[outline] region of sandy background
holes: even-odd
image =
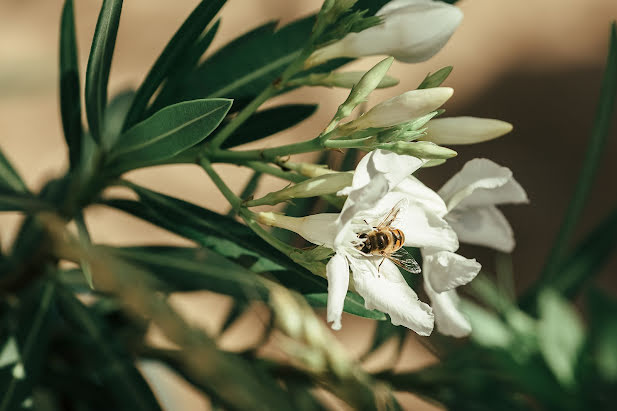
[[[467,0],[459,2],[466,18],[447,46],[429,62],[413,65],[395,63],[390,74],[401,79],[399,86],[374,93],[368,106],[417,86],[427,72],[452,64],[455,69],[445,85],[455,88],[455,95],[446,105],[449,115],[469,115],[498,118],[514,123],[515,131],[503,139],[459,150],[459,156],[443,166],[422,174],[423,181],[436,188],[472,157],[487,157],[511,168],[531,198],[531,205],[504,208],[515,230],[519,244],[513,255],[518,291],[524,289],[539,272],[566,208],[581,163],[596,104],[607,45],[609,20],[617,18],[616,0],[558,0],[526,1]],[[61,131],[57,93],[57,39],[62,2],[58,0],[0,0],[0,146],[30,187],[36,190],[49,178],[60,174],[67,168],[67,155]],[[198,1],[194,0],[159,1],[125,0],[110,81],[110,95],[137,85],[167,41]],[[317,10],[320,1],[230,0],[222,12],[222,24],[211,51],[230,39],[266,21],[279,18],[284,23]],[[226,210],[226,201],[196,166],[171,166],[134,172],[128,177],[146,186],[219,211]],[[86,216],[95,241],[112,244],[189,244],[186,240],[104,208],[92,208]],[[319,102],[320,110],[310,120],[265,142],[270,146],[313,137],[327,122],[337,105],[345,98],[345,92],[320,88],[298,90],[277,101]],[[617,127],[613,127],[599,176],[591,196],[579,237],[601,220],[617,201],[614,178],[617,173],[617,163],[610,160],[617,152]],[[220,325],[218,313],[229,301],[197,293],[178,300],[178,305],[197,323],[213,331]],[[100,1],[75,0],[82,82]],[[207,409],[207,401],[157,377],[152,383],[170,410],[182,401],[188,409]],[[344,330],[338,335],[356,356],[366,347],[373,326],[369,321],[346,316]],[[409,339],[400,369],[415,368],[431,361],[414,339]],[[6,213],[0,216],[0,243],[6,248],[14,234],[19,218]],[[249,173],[232,165],[219,168],[232,187],[241,188]],[[493,254],[470,246],[461,252],[491,268]],[[617,261],[613,262],[599,277],[603,285],[617,291],[614,275]],[[258,188],[262,194],[286,183],[268,178]],[[407,394],[404,398],[407,409],[431,408]],[[375,57],[355,64],[351,69],[367,68],[379,60]],[[241,331],[226,336],[226,345],[235,346]],[[255,314],[244,319],[248,327],[261,321]],[[147,364],[148,372],[157,370],[157,365]]]

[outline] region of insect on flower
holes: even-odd
[[[404,207],[404,200],[401,200],[393,207],[377,226],[373,227],[370,231],[359,234],[358,238],[363,242],[356,247],[363,255],[377,255],[383,257],[379,265],[379,268],[386,258],[402,268],[412,273],[416,274],[421,272],[421,268],[413,256],[402,247],[405,242],[405,234],[399,229],[391,227],[402,207]]]

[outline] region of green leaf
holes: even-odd
[[[594,364],[594,375],[598,375],[606,381],[610,383],[617,383],[617,299],[598,289],[592,289],[589,294],[587,300],[590,322],[589,343],[591,351],[590,356]]]
[[[549,367],[560,382],[567,387],[572,387],[575,383],[575,371],[585,336],[585,332],[580,317],[568,301],[552,290],[548,289],[540,294],[538,302],[539,315],[538,330],[538,339],[541,352]]]
[[[228,148],[256,141],[282,131],[299,123],[312,115],[317,110],[317,105],[292,104],[294,105],[284,105],[266,109],[258,112],[253,115],[242,125],[223,143],[222,148]]]
[[[204,99],[175,104],[161,110],[124,133],[109,154],[108,165],[110,172],[119,174],[126,171],[140,167],[153,161],[158,161],[170,158],[178,154],[205,139],[221,122],[231,107],[232,101],[227,99]]]
[[[90,132],[95,142],[101,143],[103,115],[107,100],[107,87],[112,60],[123,0],[103,0],[92,43],[87,67],[85,87],[86,114],[90,128]]]
[[[227,0],[202,0],[189,16],[170,40],[150,70],[145,79],[137,91],[136,95],[128,114],[123,128],[125,131],[139,121],[148,103],[153,95],[165,79],[170,73],[180,62],[181,57],[186,53],[197,40],[205,28],[219,11]]]
[[[3,393],[0,399],[0,411],[5,411],[21,409],[23,401],[31,397],[33,388],[36,383],[45,360],[45,353],[49,339],[51,328],[50,318],[54,305],[56,289],[53,283],[48,283],[36,288],[27,296],[21,299],[19,311],[13,314],[18,327],[15,331],[16,337],[12,343],[17,345],[18,359],[5,368],[0,369],[0,384]],[[11,360],[10,356],[12,349],[8,340],[2,351],[4,360]],[[15,359],[14,351],[12,358]]]
[[[97,369],[93,370],[101,381],[114,402],[122,409],[141,410],[146,411],[161,409],[148,385],[133,364],[134,360],[120,348],[115,336],[111,333],[103,320],[92,312],[91,308],[85,306],[70,292],[64,289],[59,289],[59,301],[62,311],[68,322],[78,328],[91,346],[90,359],[97,364]]]
[[[150,107],[150,111],[159,109],[170,104],[207,96],[221,80],[220,84],[226,84],[222,81],[228,82],[233,81],[233,76],[226,75],[227,72],[236,72],[242,70],[242,66],[232,65],[228,67],[226,63],[238,59],[242,59],[242,55],[248,52],[256,52],[257,43],[264,41],[271,37],[277,22],[269,22],[250,31],[233,40],[211,56],[196,69],[186,74],[182,82],[173,85],[174,89],[166,85]],[[238,99],[232,95],[220,95],[210,95],[216,97],[225,97]]]
[[[73,0],[66,0],[62,12],[60,31],[60,106],[63,127],[65,138],[68,146],[70,166],[73,170],[78,164],[80,159],[82,134],[81,113],[79,70],[74,20]]]
[[[434,73],[429,73],[421,83],[418,87],[418,89],[423,89],[439,87],[446,79],[450,74],[453,68],[452,66],[448,66],[441,69]]]
[[[386,315],[379,311],[366,309],[364,305],[364,299],[357,294],[348,291],[344,304],[344,311],[361,317],[383,321],[387,319]],[[304,297],[312,307],[327,307],[327,293],[315,293],[313,294],[305,294]]]
[[[562,265],[569,243],[581,216],[602,158],[611,124],[611,117],[614,110],[615,97],[617,93],[617,29],[614,22],[611,26],[608,55],[596,114],[582,168],[565,216],[538,282],[531,291],[527,293],[522,301],[524,305],[530,305],[541,288],[552,287],[552,282],[561,275],[559,271]]]
[[[511,346],[514,337],[511,331],[503,321],[495,314],[468,300],[461,300],[461,309],[469,319],[472,327],[472,331],[471,338],[481,346],[492,348],[499,348],[507,350]]]
[[[0,151],[0,189],[5,188],[13,190],[18,192],[27,193],[28,190],[25,184],[1,150]]]
[[[572,298],[579,294],[586,284],[602,272],[602,268],[607,264],[614,255],[615,250],[617,247],[617,207],[603,220],[602,220],[586,238],[578,244],[574,251],[564,260],[559,271],[559,275],[553,279],[552,284],[555,290],[568,297]]]
[[[106,248],[112,254],[148,271],[157,279],[168,285],[174,291],[208,290],[242,299],[267,299],[268,290],[264,282],[254,273],[205,248],[187,248],[157,246],[153,247],[117,248]]]
[[[5,211],[13,211],[29,213],[35,213],[41,211],[52,210],[52,207],[47,203],[34,196],[28,194],[0,191],[0,212]]]
[[[135,91],[131,90],[126,90],[119,93],[111,99],[104,113],[103,132],[103,142],[105,147],[113,147],[121,134],[122,128],[131,104],[135,96]]]

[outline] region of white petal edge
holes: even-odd
[[[390,315],[391,320],[393,325],[402,325],[423,336],[431,335],[434,323],[434,317],[430,306],[420,301],[415,293],[407,284],[395,264],[385,259],[377,272],[377,266],[382,258],[371,259],[367,258],[350,258],[350,264],[352,269],[355,289],[364,298],[366,308],[379,310]]]
[[[436,329],[442,334],[459,338],[467,336],[471,333],[472,329],[469,321],[458,308],[459,297],[454,289],[443,293],[438,293],[432,289],[429,283],[425,278],[424,287],[426,292],[430,299],[434,314]]]
[[[349,284],[349,265],[346,257],[340,253],[336,253],[327,264],[326,268],[328,283],[327,312],[327,322],[332,323],[331,328],[338,331],[341,327],[341,318],[345,299]]]
[[[456,210],[445,218],[457,234],[460,242],[483,246],[507,253],[511,253],[515,246],[515,241],[513,231],[510,225],[502,212],[495,207],[481,207]]]
[[[423,271],[424,279],[430,283],[432,289],[439,293],[451,290],[457,287],[468,283],[474,279],[481,269],[481,264],[474,259],[468,259],[458,254],[446,251],[436,251],[422,250],[423,260]]]
[[[419,140],[434,142],[435,144],[445,145],[473,144],[491,140],[502,136],[510,132],[514,128],[511,124],[497,119],[479,118],[467,116],[456,117],[440,118],[430,120],[427,124],[427,134]]]

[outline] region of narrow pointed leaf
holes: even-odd
[[[150,99],[168,75],[173,68],[179,64],[179,59],[197,40],[206,27],[225,3],[227,0],[202,0],[189,16],[167,44],[161,54],[152,67],[137,92],[123,128],[125,130],[129,128],[139,121]]]
[[[149,387],[133,363],[133,359],[119,349],[119,344],[114,341],[115,337],[109,330],[105,322],[81,302],[70,292],[60,288],[59,295],[59,302],[63,313],[69,322],[79,329],[92,346],[91,359],[100,366],[96,371],[98,377],[103,383],[115,403],[125,409],[149,411],[154,410],[160,410],[160,406]]]
[[[25,184],[1,150],[0,151],[0,188],[5,188],[24,193],[29,192]]]
[[[110,101],[106,108],[104,115],[103,130],[103,139],[105,147],[113,147],[121,134],[123,125],[135,95],[135,91],[129,89],[116,94]]]
[[[559,270],[568,249],[569,244],[583,211],[603,155],[605,151],[605,147],[611,125],[611,120],[614,110],[614,105],[617,94],[617,24],[612,23],[610,30],[608,54],[596,114],[581,171],[563,221],[549,255],[547,259],[538,284],[525,297],[523,301],[525,305],[532,304],[534,298],[543,286],[552,287],[551,282],[560,275]]]
[[[164,108],[147,119],[131,128],[121,136],[109,155],[108,164],[111,173],[118,173],[141,167],[154,161],[158,161],[170,158],[178,154],[205,139],[221,122],[231,107],[232,101],[227,99],[204,99],[180,103]]]
[[[81,151],[82,130],[79,73],[76,38],[74,20],[73,0],[66,0],[62,12],[60,32],[60,104],[61,116],[65,139],[69,150],[69,160],[71,169],[75,168],[79,162]]]
[[[13,211],[30,213],[34,213],[42,211],[49,211],[53,209],[49,204],[36,197],[29,194],[9,192],[0,190],[0,211]]]
[[[45,354],[51,330],[50,321],[56,296],[56,286],[50,282],[37,287],[25,298],[21,302],[19,312],[15,313],[15,319],[19,327],[15,330],[16,338],[14,342],[16,346],[17,361],[12,362],[4,368],[0,368],[0,387],[2,387],[2,394],[0,398],[0,411],[9,411],[21,409],[22,402],[32,396],[32,391],[37,382],[45,360]]]
[[[156,278],[169,286],[172,291],[179,291],[209,290],[243,299],[265,299],[268,295],[268,290],[264,283],[256,274],[205,248],[158,247],[115,248],[108,249],[113,254],[137,266],[145,268]]]
[[[571,387],[575,384],[575,372],[585,337],[583,325],[580,318],[568,301],[552,290],[546,290],[539,296],[538,307],[540,318],[538,325],[538,340],[541,352],[546,362],[557,378],[564,386]]]
[[[104,112],[107,101],[107,87],[116,38],[123,1],[119,0],[103,0],[93,39],[89,57],[86,75],[85,92],[86,114],[90,128],[90,132],[95,142],[100,144],[102,140],[102,125]]]
[[[293,105],[286,105],[270,108],[257,112],[231,135],[222,145],[223,148],[229,148],[259,140],[289,128],[301,122],[311,116],[317,110],[317,105],[307,105],[295,104]]]

